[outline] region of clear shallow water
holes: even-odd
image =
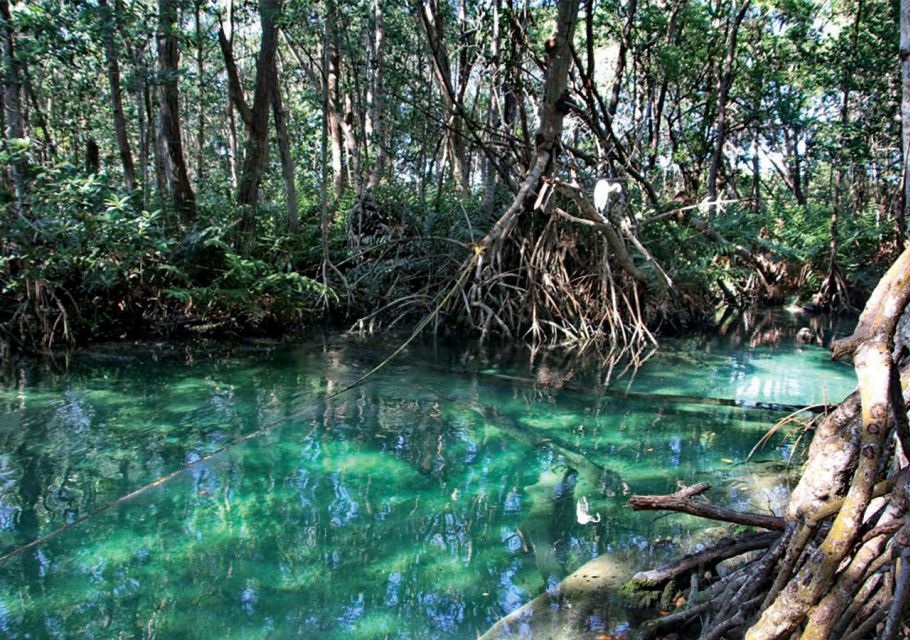
[[[854,387],[853,370],[817,346],[797,347],[794,335],[803,321],[777,315],[759,323],[736,323],[722,336],[672,340],[634,376],[613,376],[608,395],[587,392],[606,372],[558,353],[538,354],[531,365],[523,351],[435,343],[415,346],[361,387],[330,401],[324,398],[379,363],[395,344],[334,338],[299,345],[103,346],[81,353],[64,363],[35,362],[7,369],[0,385],[0,552],[5,553],[269,424],[275,428],[62,533],[36,548],[0,564],[0,636],[15,638],[71,637],[250,638],[471,638],[600,552],[631,569],[651,564],[703,540],[705,523],[691,518],[632,512],[623,506],[629,493],[672,492],[679,482],[711,481],[713,501],[761,511],[786,499],[785,447],[767,450],[759,464],[738,465],[780,412],[698,402],[699,398],[803,404],[839,400]],[[583,496],[602,520],[582,526],[576,519],[576,504]],[[532,378],[545,384],[503,379],[504,375]],[[818,327],[829,338],[833,324]]]

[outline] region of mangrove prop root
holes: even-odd
[[[724,538],[713,546],[685,557],[666,566],[655,570],[639,572],[632,577],[632,584],[638,587],[654,587],[659,586],[671,580],[676,580],[683,576],[688,575],[708,567],[712,567],[721,561],[753,551],[769,547],[779,536],[774,533],[764,533],[762,534],[749,534],[733,538]]]
[[[688,609],[670,613],[680,623],[701,624],[701,639],[742,638],[749,640],[858,640],[863,637],[890,640],[906,634],[910,616],[907,605],[910,598],[910,469],[904,454],[908,448],[907,397],[910,390],[910,368],[905,361],[895,360],[907,350],[896,330],[902,317],[910,311],[910,250],[905,250],[880,281],[864,310],[853,335],[832,345],[833,357],[853,356],[859,389],[820,422],[810,449],[804,474],[793,493],[784,518],[736,512],[713,505],[698,497],[709,488],[703,483],[666,496],[634,496],[629,503],[633,508],[666,510],[771,530],[757,558],[747,561],[697,594],[698,602],[690,592]],[[682,573],[698,571],[684,558],[670,566],[636,575],[663,577],[683,586]],[[732,558],[741,540],[728,540]],[[656,627],[645,624],[643,632]]]

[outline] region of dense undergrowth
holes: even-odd
[[[236,249],[236,210],[229,200],[202,199],[196,222],[188,226],[140,192],[123,194],[104,173],[85,173],[68,164],[46,168],[33,177],[28,218],[8,212],[1,219],[2,257],[0,263],[0,334],[6,343],[20,349],[43,349],[113,337],[157,337],[181,334],[288,334],[322,323],[370,330],[409,323],[433,310],[477,240],[487,231],[497,215],[478,200],[460,200],[447,193],[416,194],[404,187],[379,187],[364,207],[355,207],[352,197],[329,205],[332,220],[324,234],[318,197],[303,205],[300,233],[286,234],[281,212],[259,207],[255,239]],[[823,280],[828,259],[828,211],[825,207],[773,204],[767,208],[731,207],[714,215],[713,227],[730,240],[766,257],[774,274],[774,283],[758,283],[754,271],[691,228],[668,222],[648,227],[647,245],[673,279],[676,291],[671,303],[648,309],[646,316],[653,325],[671,329],[709,318],[717,304],[730,304],[729,292],[735,292],[738,304],[781,303],[796,298],[808,301]],[[842,222],[838,259],[855,289],[856,305],[878,277],[889,255],[875,211],[857,211]],[[583,258],[601,239],[589,229],[564,225],[555,232],[577,270],[586,268]],[[458,303],[448,305],[441,325],[454,330],[460,325]],[[528,228],[546,225],[547,213],[526,212]],[[651,267],[640,255],[635,258],[645,272]]]

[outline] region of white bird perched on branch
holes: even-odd
[[[608,205],[613,201],[620,198],[622,194],[622,186],[619,182],[615,182],[605,178],[600,178],[596,184],[594,190],[594,204],[598,213],[603,217]]]

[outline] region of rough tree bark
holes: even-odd
[[[858,379],[862,425],[857,446],[857,460],[851,483],[829,531],[816,551],[808,555],[804,565],[762,615],[759,621],[747,634],[748,640],[772,640],[789,636],[828,592],[832,585],[841,562],[853,551],[885,459],[891,454],[886,445],[896,426],[895,415],[906,414],[902,396],[892,393],[898,371],[893,359],[894,337],[898,323],[910,299],[910,252],[905,251],[888,271],[873,293],[852,336],[832,346],[833,356],[853,355]],[[802,636],[806,640],[825,640],[826,621],[811,617]]]
[[[180,124],[178,83],[179,73],[179,52],[177,32],[179,31],[179,0],[159,0],[159,17],[157,39],[158,63],[158,125],[157,136],[161,160],[172,203],[184,223],[191,222],[195,214],[195,195],[190,184],[184,156]]]
[[[535,136],[535,153],[533,162],[512,203],[492,227],[483,241],[484,246],[497,246],[504,240],[515,226],[518,216],[522,212],[529,197],[539,189],[541,180],[550,170],[562,129],[564,117],[569,111],[567,87],[569,73],[572,63],[572,45],[579,9],[580,0],[562,0],[559,5],[555,31],[547,41],[545,47],[547,54],[546,73],[539,114],[540,124]]]

